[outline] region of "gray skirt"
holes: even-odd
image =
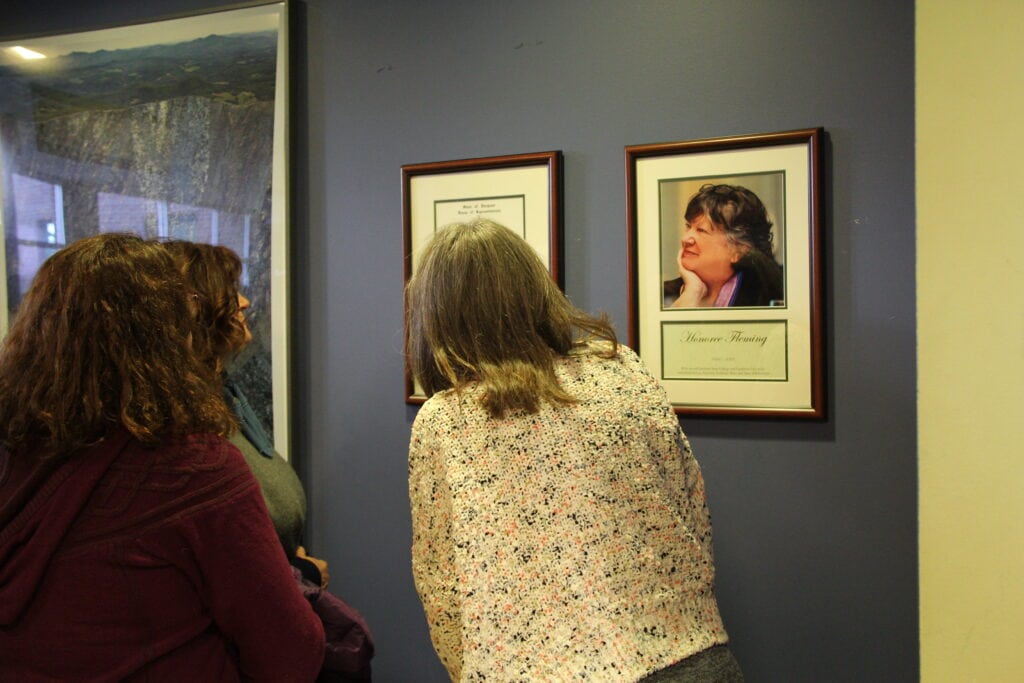
[[[741,683],[745,680],[738,663],[726,645],[716,645],[641,679],[640,683]]]

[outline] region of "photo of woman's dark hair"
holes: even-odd
[[[777,259],[772,220],[763,202],[753,191],[740,185],[705,183],[688,201],[682,216],[682,237],[676,263],[679,277],[663,280],[663,308],[719,307],[756,307],[784,305],[785,289],[783,267]]]

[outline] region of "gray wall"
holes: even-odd
[[[310,498],[311,550],[331,560],[333,588],[365,613],[378,640],[377,682],[446,681],[434,655],[410,576],[405,450],[415,409],[403,404],[400,165],[408,163],[558,149],[565,154],[565,277],[567,294],[582,308],[608,310],[624,334],[627,314],[624,145],[823,126],[827,133],[825,202],[829,418],[821,423],[687,417],[682,420],[704,470],[715,527],[721,607],[739,659],[752,682],[912,681],[918,678],[914,255],[913,3],[882,0],[815,1],[495,0],[412,1],[311,0],[295,3],[303,63],[296,66],[294,320],[297,451]],[[7,0],[0,25],[2,35],[84,27],[215,5],[211,0]]]

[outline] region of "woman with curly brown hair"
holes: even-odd
[[[324,645],[323,627],[293,582],[256,483],[240,454],[225,438],[235,423],[209,371],[190,346],[191,313],[180,275],[164,247],[131,235],[103,234],[70,244],[43,263],[0,349],[0,680],[62,680],[237,680],[312,681],[320,669]]]
[[[245,317],[250,301],[240,292],[241,261],[235,252],[224,246],[184,241],[164,242],[184,277],[186,289],[193,302],[192,344],[197,354],[223,387],[224,400],[234,413],[240,428],[228,437],[242,453],[259,483],[280,541],[292,565],[301,575],[299,582],[326,625],[327,641],[324,668],[319,681],[370,680],[374,645],[369,628],[361,614],[338,597],[325,590],[329,579],[326,562],[307,555],[302,545],[306,507],[305,492],[291,464],[274,451],[272,440],[239,386],[231,380],[226,367],[253,340]]]
[[[716,599],[711,529],[701,472],[663,390],[632,351],[618,344],[609,322],[580,311],[562,294],[531,247],[511,230],[483,218],[470,223],[450,225],[436,233],[419,257],[418,270],[407,286],[408,356],[412,371],[429,397],[414,421],[409,448],[409,485],[413,527],[412,568],[434,645],[453,681],[634,681],[739,682],[743,676],[730,652]]]
[[[241,389],[228,375],[227,366],[253,339],[245,317],[250,301],[239,291],[242,261],[231,249],[223,246],[174,240],[164,243],[184,277],[186,289],[192,299],[195,325],[192,330],[193,349],[223,387],[224,399],[238,421],[239,429],[228,436],[232,443],[239,448],[260,484],[269,511],[282,544],[291,562],[316,584],[326,586],[329,577],[326,562],[306,556],[302,543],[307,500],[301,483],[290,463],[274,451],[272,440]]]

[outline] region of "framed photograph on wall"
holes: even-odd
[[[433,234],[444,225],[472,220],[479,217],[487,218],[507,227],[523,237],[536,251],[559,286],[563,286],[561,266],[562,178],[562,151],[542,152],[406,165],[402,166],[402,185],[405,279],[407,283],[416,270],[417,256]],[[406,367],[406,403],[422,403],[427,398]]]
[[[664,386],[677,413],[820,418],[824,416],[821,255],[821,128],[784,132],[625,147],[628,209],[629,342]]]
[[[280,1],[234,4],[228,9],[75,33],[29,37],[0,44],[0,236],[4,255],[0,262],[0,331],[2,335],[41,263],[64,245],[99,232],[131,232],[157,240],[178,239],[224,245],[235,251],[243,262],[242,291],[252,304],[247,315],[254,339],[232,365],[232,375],[273,437],[275,448],[287,458],[289,449],[288,302],[288,3]]]

